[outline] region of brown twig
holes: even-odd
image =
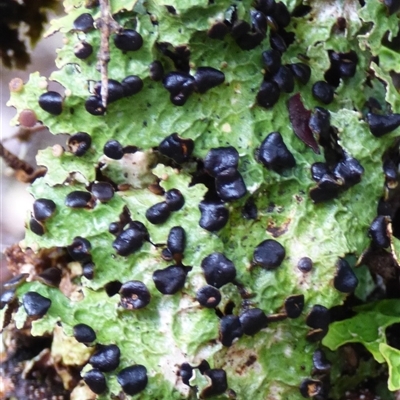
[[[20,159],[15,155],[9,151],[4,147],[2,143],[0,143],[0,157],[2,157],[8,166],[12,168],[14,170],[20,170],[24,172],[29,175],[33,173],[34,169],[30,164],[25,161]]]
[[[32,183],[39,177],[43,177],[48,170],[44,167],[40,167],[35,170],[30,164],[23,160],[22,160],[12,153],[5,148],[1,142],[0,144],[0,157],[2,157],[8,166],[14,170],[16,174],[16,178],[20,181],[26,183]]]
[[[111,32],[118,29],[118,25],[112,17],[109,0],[100,0],[101,16],[101,20],[97,22],[101,32],[101,44],[100,49],[98,55],[98,60],[100,65],[101,81],[101,95],[103,107],[106,108],[107,106],[108,92],[108,64],[110,60],[109,39]]]

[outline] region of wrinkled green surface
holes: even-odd
[[[312,374],[312,355],[318,345],[306,341],[306,315],[315,303],[330,307],[342,304],[346,296],[333,288],[337,259],[351,253],[357,258],[369,245],[368,228],[376,213],[376,205],[383,192],[382,156],[399,130],[379,139],[372,136],[360,112],[369,96],[388,100],[394,112],[400,112],[399,96],[389,77],[390,67],[371,65],[386,87],[376,79],[367,87],[365,79],[371,55],[384,54],[377,44],[385,31],[379,24],[364,25],[370,21],[384,21],[394,36],[397,32],[398,17],[392,16],[386,22],[382,4],[375,0],[360,10],[359,1],[313,2],[313,12],[303,17],[293,18],[287,30],[295,33],[297,39],[283,56],[284,62],[299,62],[298,53],[307,54],[313,77],[307,85],[296,84],[294,93],[299,92],[306,109],[322,106],[311,95],[312,84],[322,78],[329,65],[328,49],[343,52],[356,51],[359,61],[355,77],[341,82],[333,103],[327,107],[331,112],[331,124],[337,128],[339,145],[366,169],[361,182],[331,201],[315,205],[307,194],[316,183],[310,178],[310,165],[325,159],[323,154],[317,155],[294,135],[288,116],[287,102],[291,95],[283,94],[272,110],[266,110],[256,105],[255,97],[262,80],[261,52],[270,47],[267,39],[253,51],[242,51],[228,33],[224,40],[211,40],[206,33],[214,21],[226,19],[233,3],[240,18],[249,21],[250,2],[169,1],[177,9],[177,15],[170,14],[162,1],[111,1],[113,11],[128,10],[115,16],[120,25],[137,28],[145,40],[140,51],[124,54],[110,42],[109,78],[120,80],[134,73],[144,80],[144,89],[138,94],[109,105],[106,116],[92,116],[85,111],[84,102],[100,75],[95,67],[100,38],[97,29],[86,34],[71,32],[72,21],[85,10],[77,0],[66,2],[67,16],[53,23],[52,29],[64,31],[68,43],[58,51],[57,70],[49,78],[62,84],[66,90],[63,112],[59,117],[51,116],[38,106],[37,99],[45,90],[45,78],[33,73],[21,93],[12,93],[9,104],[19,112],[26,108],[34,109],[39,119],[55,134],[85,131],[92,136],[92,148],[80,159],[67,152],[57,158],[49,148],[39,152],[38,164],[48,167],[48,173],[31,186],[30,191],[35,198],[51,198],[57,205],[56,213],[46,222],[46,235],[39,237],[27,229],[24,245],[35,249],[68,246],[77,235],[91,241],[95,273],[94,280],[81,279],[84,300],[74,303],[58,291],[37,283],[23,284],[18,293],[34,290],[52,299],[52,306],[45,317],[33,323],[32,333],[38,335],[51,331],[58,320],[70,336],[74,323],[85,322],[96,330],[99,344],[117,343],[122,353],[120,369],[137,362],[148,368],[149,384],[139,399],[180,399],[189,397],[189,390],[177,375],[180,363],[188,362],[194,365],[205,359],[215,368],[225,368],[229,388],[235,391],[238,399],[299,399],[299,383]],[[65,196],[73,190],[85,190],[85,184],[94,180],[98,162],[104,162],[103,146],[110,139],[148,151],[173,132],[195,141],[194,157],[204,158],[210,148],[233,145],[240,154],[239,170],[258,208],[257,220],[244,220],[241,210],[247,197],[229,204],[230,216],[228,224],[218,233],[209,233],[198,225],[200,214],[198,206],[207,189],[201,184],[190,186],[192,164],[179,171],[159,164],[150,173],[146,164],[137,184],[129,190],[117,192],[109,203],[95,205],[94,209],[73,210],[64,205]],[[223,252],[236,266],[238,280],[252,296],[251,304],[269,314],[281,313],[285,298],[293,294],[305,294],[305,309],[298,319],[273,323],[253,337],[243,337],[229,348],[223,348],[218,339],[219,319],[213,310],[203,309],[194,300],[195,292],[206,283],[200,266],[203,258],[215,251]],[[172,296],[163,296],[155,289],[151,273],[170,264],[161,258],[161,248],[146,242],[140,250],[127,257],[118,256],[112,247],[113,237],[108,231],[109,224],[118,220],[125,205],[129,208],[132,218],[146,224],[152,243],[165,245],[170,227],[180,225],[186,230],[187,242],[183,263],[192,267],[183,290]],[[183,107],[170,104],[169,95],[160,82],[152,82],[148,76],[148,65],[155,59],[161,60],[167,72],[174,70],[173,64],[158,51],[156,42],[190,46],[192,74],[198,66],[211,66],[225,72],[225,83],[203,94],[193,94]],[[333,324],[323,343],[332,350],[349,341],[363,343],[379,362],[387,361],[391,372],[398,367],[393,352],[381,347],[385,337],[379,329],[399,320],[398,313],[388,315],[364,308],[355,318]],[[254,159],[254,152],[268,133],[278,130],[296,160],[296,167],[282,175],[267,170]],[[163,189],[178,188],[185,197],[185,206],[161,225],[155,226],[146,221],[145,210],[164,199],[146,188],[156,177],[160,178]],[[119,296],[108,297],[103,288],[110,281],[126,282],[133,279],[143,281],[153,295],[150,304],[142,310],[126,311],[119,306]],[[287,250],[282,266],[273,272],[250,267],[255,246],[265,239],[274,238]],[[84,62],[73,56],[73,46],[83,38],[93,45],[95,53]],[[234,300],[234,315],[242,312],[241,299],[235,285],[225,285],[221,304]],[[124,183],[124,170],[118,162],[107,162],[101,173],[119,183]],[[305,255],[313,259],[314,267],[311,273],[303,274],[296,267],[298,260]],[[106,374],[110,392],[98,398],[106,399],[120,391],[114,372]],[[360,280],[359,299],[371,288],[371,277],[358,273]],[[349,24],[344,33],[334,33],[337,16],[345,16]],[[345,379],[335,394],[345,390],[357,380]],[[208,384],[202,375],[193,378],[200,390]],[[21,327],[26,317],[21,306],[15,317]],[[391,388],[396,387],[396,373],[391,373]],[[286,1],[291,11],[299,2]],[[375,366],[368,364],[363,374],[367,375]],[[149,14],[157,18],[158,24],[152,24]],[[91,11],[96,20],[99,10]]]

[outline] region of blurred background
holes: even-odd
[[[62,12],[61,2],[55,1],[47,1],[44,7],[50,7],[44,11],[43,6],[43,0],[34,1],[36,9],[26,2],[26,7],[22,8],[25,2],[17,2],[13,0],[0,0],[0,54],[1,58],[0,71],[0,120],[1,124],[0,139],[4,147],[22,159],[35,166],[35,156],[37,151],[57,143],[64,145],[65,139],[51,134],[44,128],[35,129],[31,132],[15,126],[10,126],[10,121],[16,114],[14,109],[6,106],[9,96],[9,82],[14,78],[21,78],[25,83],[29,78],[29,74],[38,71],[44,76],[48,77],[55,68],[56,48],[62,47],[62,35],[58,33],[44,39],[40,39],[47,26],[46,19],[50,20]],[[3,252],[9,246],[20,241],[24,236],[25,223],[32,207],[33,200],[27,191],[28,184],[17,181],[13,170],[0,157],[0,282],[5,280],[9,277]],[[38,43],[31,48],[31,41]]]

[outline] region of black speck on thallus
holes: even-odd
[[[210,67],[199,67],[196,72],[194,77],[195,81],[195,90],[199,93],[204,93],[210,89],[215,87],[221,84],[225,81],[225,76],[223,72],[214,68]]]
[[[368,232],[373,242],[376,247],[384,248],[388,248],[390,245],[390,238],[388,234],[388,227],[389,217],[381,215],[376,217],[371,224]]]
[[[108,93],[107,102],[110,103],[114,102],[118,100],[119,100],[125,96],[124,89],[123,85],[119,82],[113,79],[108,79]],[[95,83],[94,90],[95,95],[99,98],[101,98],[101,89],[102,83],[103,82],[99,81]]]
[[[200,398],[207,398],[223,394],[227,390],[228,386],[226,372],[222,369],[209,369],[204,372],[205,376],[206,374],[211,380],[211,385],[205,388],[201,393]]]
[[[74,191],[69,193],[66,197],[65,201],[65,205],[72,208],[85,208],[89,206],[89,204],[92,199],[92,197],[90,193],[85,191]]]
[[[36,220],[40,221],[44,221],[51,217],[54,213],[56,209],[56,205],[53,200],[42,198],[38,198],[33,204],[33,213]]]
[[[164,75],[164,70],[163,66],[160,61],[156,60],[149,65],[149,75],[151,80],[156,81],[160,81],[163,79]]]
[[[85,107],[86,111],[92,115],[97,116],[104,115],[106,111],[105,107],[103,106],[101,97],[97,96],[90,96],[85,102]]]
[[[324,81],[318,81],[316,82],[315,82],[312,88],[312,93],[315,99],[319,100],[320,101],[325,104],[329,104],[333,101],[334,97],[334,91],[331,85],[328,83]]]
[[[153,274],[153,280],[157,290],[163,294],[170,295],[176,293],[183,288],[187,276],[188,268],[181,266],[173,265],[161,270],[156,270]]]
[[[220,342],[221,340],[222,345],[227,347],[231,346],[233,342],[236,338],[240,338],[243,334],[243,330],[238,316],[232,315],[227,315],[222,317],[220,321],[219,336]]]
[[[70,137],[68,140],[68,147],[71,152],[72,153],[76,156],[80,157],[84,155],[89,149],[91,145],[91,137],[88,133],[84,132],[78,132]]]
[[[173,133],[167,137],[162,141],[158,147],[159,152],[164,155],[172,159],[179,164],[183,163],[189,160],[194,148],[194,144],[193,140],[189,139],[184,139],[179,137],[177,133]]]
[[[78,236],[74,238],[72,244],[67,246],[67,250],[71,257],[76,261],[83,262],[90,261],[91,257],[90,253],[91,249],[91,243],[86,239]]]
[[[95,341],[96,339],[96,334],[94,330],[89,326],[83,323],[79,323],[73,327],[73,335],[78,342],[83,343],[89,344]]]
[[[311,259],[308,257],[303,257],[298,261],[297,266],[297,267],[301,272],[306,273],[310,272],[311,271],[313,267],[313,263]]]
[[[164,193],[165,201],[167,204],[170,211],[179,211],[183,206],[185,202],[184,198],[181,192],[177,189],[171,189]]]
[[[201,266],[204,272],[205,278],[207,283],[217,288],[219,288],[228,283],[233,281],[236,276],[236,269],[232,261],[227,258],[223,253],[215,252],[204,258],[201,263]]]
[[[221,200],[228,202],[240,199],[240,198],[244,197],[247,191],[245,184],[240,172],[233,168],[228,168],[220,173],[216,178],[215,185],[216,191]]]
[[[173,256],[177,255],[182,256],[185,248],[186,242],[186,235],[185,231],[182,227],[178,226],[175,226],[170,230],[167,241],[167,246]]]
[[[121,298],[121,303],[122,307],[129,310],[142,308],[146,306],[150,303],[151,297],[150,293],[148,289],[144,283],[139,281],[128,281],[122,285],[119,291]]]
[[[98,369],[94,368],[86,372],[83,377],[84,382],[87,384],[91,391],[95,393],[96,394],[101,394],[106,391],[107,388],[106,379],[103,373]]]
[[[262,53],[262,63],[264,67],[270,74],[274,74],[278,72],[278,71],[281,66],[281,53],[278,51],[274,49],[268,49]]]
[[[131,75],[126,77],[121,81],[121,84],[123,88],[124,96],[126,97],[131,96],[138,93],[142,90],[143,86],[143,82],[141,78],[135,75]]]
[[[74,55],[78,58],[84,60],[82,59],[86,59],[93,53],[93,49],[92,45],[84,41],[82,41],[80,42],[74,46]]]
[[[305,295],[302,294],[298,295],[293,295],[286,298],[284,304],[286,313],[289,319],[290,318],[298,318],[301,314],[303,310],[304,306],[304,296]]]
[[[371,132],[375,137],[380,137],[391,132],[396,129],[400,126],[400,114],[395,114],[381,115],[373,113],[368,113],[366,117],[366,121],[369,126]]]
[[[252,336],[259,332],[262,329],[267,327],[268,323],[268,319],[265,313],[261,309],[257,308],[253,308],[245,311],[239,315],[239,319],[243,330],[243,333],[247,335]]]
[[[334,287],[339,291],[345,293],[349,293],[353,292],[356,288],[358,284],[358,279],[352,269],[348,263],[345,259],[340,258],[336,265],[337,269],[336,274],[334,278]]]
[[[137,364],[132,366],[127,367],[118,372],[117,376],[117,380],[120,385],[125,393],[132,396],[142,391],[146,388],[148,381],[147,373],[147,369],[142,365]]]
[[[279,86],[275,82],[267,81],[263,81],[260,89],[257,94],[257,104],[265,108],[270,108],[277,103],[278,99],[279,101],[280,91]]]
[[[25,293],[22,297],[22,303],[25,310],[28,316],[37,317],[43,317],[47,312],[51,306],[52,302],[49,298],[45,297],[40,294],[36,292],[29,291]]]
[[[143,43],[143,39],[141,35],[137,31],[130,29],[121,29],[114,37],[114,43],[117,48],[123,51],[137,51],[142,47]]]
[[[210,285],[206,285],[198,290],[196,294],[196,299],[203,307],[210,308],[214,308],[220,303],[221,299],[221,295],[220,291],[216,288]]]
[[[106,142],[103,149],[104,154],[108,157],[112,159],[117,160],[122,159],[122,158],[124,154],[123,147],[119,141],[112,139]]]
[[[286,254],[283,246],[278,242],[272,239],[267,239],[259,244],[255,249],[253,255],[253,263],[267,270],[271,270],[275,269],[280,266],[284,259]]]
[[[92,15],[88,13],[84,13],[79,16],[73,21],[73,28],[76,30],[81,31],[86,33],[94,29],[94,21]]]
[[[312,328],[317,329],[323,329],[323,330],[327,329],[330,322],[330,313],[328,309],[324,306],[316,304],[312,308],[306,319],[306,324]]]
[[[218,201],[200,201],[199,207],[201,215],[199,223],[200,227],[208,231],[213,232],[221,230],[227,223],[229,218],[229,211],[224,205],[224,204]]]
[[[232,168],[236,169],[238,167],[239,157],[239,153],[233,146],[224,147],[212,148],[207,154],[204,160],[204,168],[211,176],[216,177],[228,168]]]
[[[170,215],[170,210],[167,203],[165,201],[163,202],[157,203],[146,210],[145,216],[149,222],[156,225],[159,224],[166,222]]]
[[[112,245],[118,254],[122,256],[127,256],[131,254],[140,249],[145,241],[148,240],[149,236],[147,229],[145,226],[137,221],[134,221],[129,224],[128,228],[124,230],[117,236]]]
[[[119,366],[120,360],[120,350],[118,346],[114,344],[109,345],[97,345],[95,353],[90,357],[89,362],[93,367],[98,369],[102,372],[110,372],[114,370]]]
[[[91,188],[92,195],[101,202],[104,203],[109,201],[113,198],[114,194],[114,190],[111,184],[107,182],[97,182],[92,185]]]
[[[54,91],[49,91],[40,95],[38,102],[40,107],[45,111],[53,115],[60,115],[62,112],[62,106],[63,100],[62,96],[58,93]]]
[[[43,236],[45,233],[45,229],[43,223],[40,222],[34,218],[31,218],[29,222],[29,227],[32,232],[39,236]]]

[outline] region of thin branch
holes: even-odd
[[[34,171],[34,169],[30,164],[25,161],[20,159],[15,155],[9,151],[4,147],[2,143],[0,143],[0,157],[2,157],[8,166],[17,171],[22,171],[26,173],[27,175],[31,175]]]
[[[29,164],[12,153],[5,148],[1,142],[0,144],[0,157],[2,157],[7,165],[15,171],[15,176],[17,180],[26,183],[33,183],[36,179],[45,175],[48,169],[44,167],[39,167],[36,169]]]
[[[111,12],[109,0],[100,0],[101,16],[101,21],[99,25],[98,23],[101,33],[101,43],[99,52],[98,56],[98,60],[100,65],[101,81],[101,95],[103,107],[106,108],[107,106],[108,92],[108,64],[110,60],[109,42],[110,32],[114,29],[116,24],[111,15]]]

